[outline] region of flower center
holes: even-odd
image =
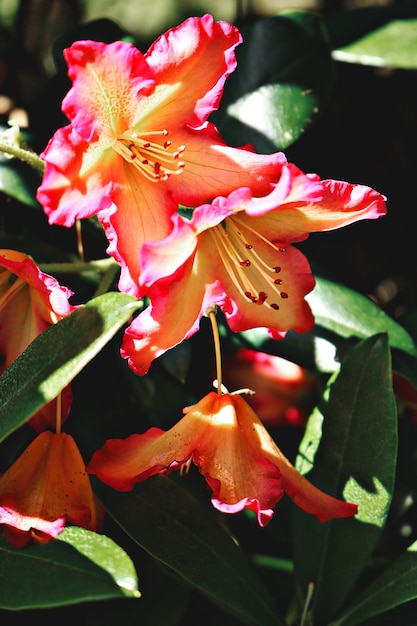
[[[139,133],[128,131],[119,136],[114,146],[115,151],[136,168],[149,180],[153,182],[165,181],[173,174],[181,174],[184,168],[185,164],[180,158],[185,149],[183,145],[176,148],[172,146],[172,142],[167,138],[168,134],[168,130],[164,129],[159,131],[148,131],[144,133]],[[150,142],[150,137],[158,139]]]
[[[283,280],[277,276],[281,271],[281,266],[277,265],[271,266],[263,260],[256,250],[256,245],[260,240],[265,243],[277,254],[282,254],[286,252],[286,246],[277,246],[239,218],[235,216],[228,218],[221,224],[211,229],[224,264],[235,285],[241,294],[255,304],[264,305],[275,310],[279,310],[279,301],[288,298],[288,293],[280,289]],[[243,231],[247,232],[251,240],[248,240]]]

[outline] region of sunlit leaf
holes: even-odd
[[[220,526],[215,517],[184,489],[168,478],[161,476],[155,476],[142,483],[137,484],[132,492],[126,493],[115,492],[94,479],[95,489],[108,512],[127,534],[151,555],[193,588],[249,626],[284,626],[285,622],[266,589],[250,566],[243,552]]]
[[[417,19],[396,19],[365,35],[359,39],[343,47],[334,50],[332,54],[334,59],[347,62],[380,67],[386,67],[408,69],[417,69]]]
[[[76,527],[68,527],[55,540],[43,545],[34,542],[23,548],[14,548],[0,535],[0,607],[6,609],[15,609],[41,608],[73,604],[86,601],[130,597],[139,597],[137,575],[130,557],[113,541],[107,537]]]
[[[60,393],[73,379],[100,351],[129,319],[140,305],[135,298],[126,294],[111,292],[93,299],[56,324],[51,326],[34,340],[22,354],[0,375],[0,441],[25,422],[37,410]]]
[[[327,393],[309,421],[299,452],[296,467],[318,486],[333,495],[358,503],[358,515],[354,518],[335,520],[322,524],[300,511],[296,510],[294,541],[296,586],[299,606],[303,606],[310,581],[315,585],[311,611],[318,623],[327,623],[342,604],[362,573],[385,525],[394,487],[397,452],[397,431],[396,408],[393,394],[390,355],[387,335],[378,335],[358,343],[344,360],[338,374],[330,381]]]
[[[388,333],[391,347],[395,348],[413,355],[417,355],[417,348],[412,338],[405,329],[388,315],[370,299],[342,285],[316,276],[316,285],[314,289],[306,298],[312,309],[317,324],[326,329],[346,338],[352,337],[365,338],[380,332]]]
[[[238,67],[228,79],[220,111],[213,117],[228,142],[237,145],[252,143],[260,153],[288,147],[318,118],[329,102],[334,86],[334,70],[327,39],[327,33],[319,17],[313,13],[300,11],[284,13],[257,21],[248,28],[241,28],[245,43],[237,49]]]

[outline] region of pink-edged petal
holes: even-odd
[[[245,400],[239,395],[235,395],[233,399],[236,411],[239,416],[239,422],[242,430],[248,430],[251,426],[254,436],[256,432],[257,443],[262,450],[265,457],[279,469],[282,486],[286,494],[292,499],[294,503],[305,511],[316,516],[322,522],[335,518],[351,517],[357,513],[358,508],[356,504],[343,501],[328,495],[317,488],[298,472],[277,446],[274,441]]]
[[[292,188],[287,198],[283,201],[276,197],[276,189],[264,198],[255,198],[244,208],[247,215],[260,218],[259,229],[265,236],[272,240],[278,236],[281,241],[302,241],[311,233],[336,229],[364,219],[376,219],[386,214],[386,198],[371,188],[361,185],[356,185],[334,180],[322,181],[311,179],[290,163],[289,167],[292,171]],[[318,193],[320,188],[322,197],[315,198],[311,192],[315,187]]]
[[[145,56],[147,62],[154,71],[158,86],[151,98],[152,105],[159,108],[158,117],[165,127],[171,127],[173,118],[179,126],[186,123],[195,126],[206,120],[210,113],[217,109],[223,90],[225,79],[236,67],[234,49],[242,40],[240,33],[234,26],[225,22],[214,22],[213,17],[207,14],[199,18],[193,17],[186,19],[183,23],[160,36],[151,46]]]
[[[130,490],[137,483],[156,473],[164,473],[171,468],[177,469],[191,460],[198,468],[212,491],[212,504],[225,513],[235,513],[245,508],[255,511],[260,525],[264,526],[271,519],[274,507],[286,491],[296,504],[322,521],[338,517],[349,517],[357,512],[357,505],[338,500],[320,491],[298,472],[280,451],[254,412],[240,395],[220,394],[211,392],[194,405],[184,409],[184,417],[168,431],[152,428],[142,435],[132,435],[123,440],[108,440],[100,450],[95,452],[87,468],[88,472],[96,475],[100,480],[121,491]]]
[[[111,210],[100,211],[98,218],[105,231],[109,244],[107,251],[120,264],[122,271],[119,286],[120,291],[140,297],[141,293],[139,282],[141,270],[141,246],[146,241],[157,241],[167,237],[172,227],[171,216],[178,206],[172,199],[165,187],[151,182],[143,178],[134,170],[130,169],[127,164],[123,164],[122,173],[118,181],[118,187],[112,195],[114,204]]]
[[[64,433],[53,433],[49,431],[42,431],[29,445],[4,474],[0,476],[0,522],[12,526],[15,530],[28,532],[37,539],[37,533],[41,533],[41,540],[55,536],[63,527],[63,519],[92,530],[97,530],[97,504],[82,457],[71,435]]]
[[[198,330],[201,317],[204,313],[217,299],[216,294],[212,295],[203,282],[193,275],[193,263],[187,263],[178,270],[177,275],[171,279],[159,281],[151,291],[151,305],[136,317],[124,333],[121,349],[122,357],[128,359],[129,366],[137,375],[142,375],[147,372],[153,360],[192,335]]]
[[[89,218],[101,210],[108,209],[112,206],[111,194],[116,182],[121,176],[123,172],[122,159],[110,148],[103,150],[101,143],[89,143],[80,136],[70,125],[57,131],[40,157],[45,161],[45,172],[42,182],[37,191],[37,199],[42,205],[50,224],[57,224],[69,227],[73,225],[76,219]]]
[[[333,497],[327,494],[316,487],[295,469],[295,468],[278,448],[273,454],[268,454],[268,458],[273,459],[279,468],[281,473],[282,484],[286,494],[291,498],[294,503],[306,512],[315,516],[321,522],[325,522],[331,519],[350,517],[356,515],[359,507],[354,503],[347,502]]]
[[[8,249],[0,249],[0,268],[3,267],[23,280],[32,289],[31,294],[37,314],[41,317],[48,323],[54,323],[71,312],[76,308],[69,303],[69,299],[74,293],[65,286],[61,286],[55,278],[41,271],[31,258],[19,251]]]
[[[117,41],[109,44],[93,41],[77,41],[63,53],[68,64],[68,75],[74,84],[64,99],[62,107],[64,112],[71,121],[74,128],[87,142],[98,141],[105,147],[112,145],[117,136],[130,128],[135,120],[141,99],[146,97],[154,86],[154,75],[142,54],[132,43]]]

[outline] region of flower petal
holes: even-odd
[[[44,535],[55,536],[63,526],[62,520],[67,520],[77,525],[93,530],[97,530],[97,505],[81,455],[72,437],[64,433],[55,434],[45,430],[36,437],[21,455],[0,478],[0,522],[24,532],[39,532]]]
[[[118,135],[131,128],[135,121],[142,99],[147,97],[154,86],[154,78],[153,73],[141,52],[131,43],[118,41],[107,44],[100,42],[86,40],[75,42],[63,52],[68,65],[68,74],[73,84],[63,101],[62,108],[78,134],[88,142],[99,141],[104,148],[112,145]]]
[[[210,113],[218,107],[226,77],[236,68],[234,49],[242,40],[240,33],[234,26],[222,21],[214,22],[212,15],[207,14],[199,18],[193,17],[186,19],[183,23],[160,36],[151,46],[145,56],[147,62],[154,71],[158,86],[151,98],[155,103],[155,108],[160,108],[160,121],[167,120],[162,126],[170,127],[174,118],[179,126],[186,123],[195,126],[206,120]]]

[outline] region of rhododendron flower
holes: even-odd
[[[275,188],[266,196],[257,199],[249,188],[239,188],[226,197],[219,197],[194,209],[190,220],[178,214],[172,216],[173,230],[163,241],[145,242],[142,248],[142,270],[140,280],[151,303],[133,322],[125,333],[122,348],[122,356],[128,358],[130,367],[138,374],[146,373],[153,359],[197,332],[202,315],[212,306],[220,306],[232,331],[238,332],[257,327],[266,327],[274,337],[278,338],[291,328],[301,333],[313,327],[313,315],[304,297],[313,289],[315,282],[307,259],[292,243],[305,240],[311,232],[332,230],[359,220],[376,218],[386,213],[385,198],[368,187],[331,180],[320,180],[318,176],[304,174],[292,164],[285,164]]]
[[[80,453],[71,435],[62,432],[58,433],[44,431],[37,436],[20,456],[0,478],[0,524],[4,525],[4,534],[14,547],[22,547],[32,538],[44,542],[58,535],[68,522],[92,530],[97,530],[102,517],[92,490],[89,477],[85,470],[85,465]]]
[[[69,302],[72,291],[65,287],[61,286],[55,278],[42,272],[30,257],[21,252],[7,249],[0,249],[0,373],[14,361],[28,346],[34,339],[51,325],[61,320],[75,309]],[[36,430],[40,431],[46,426],[54,426],[56,415],[55,400],[42,407],[31,419],[30,423]],[[71,403],[71,392],[69,386],[62,391],[62,420],[66,417],[69,411]]]
[[[120,491],[130,491],[135,484],[155,474],[176,468],[191,461],[197,466],[212,491],[212,505],[222,512],[235,513],[246,508],[256,512],[260,526],[266,525],[273,515],[273,508],[285,493],[301,508],[324,522],[330,519],[355,515],[358,506],[334,498],[319,490],[300,474],[279,449],[254,412],[241,395],[221,394],[211,392],[195,405],[184,409],[185,416],[167,432],[153,427],[142,435],[134,434],[123,440],[108,440],[102,448],[95,452],[87,468],[88,472],[96,475],[103,482]]]
[[[261,195],[268,193],[271,178],[277,175],[283,159],[281,152],[270,156],[256,154],[252,150],[227,147],[213,124],[207,122],[208,116],[218,107],[226,77],[236,68],[234,49],[241,41],[241,35],[235,27],[225,22],[214,22],[211,15],[190,18],[158,38],[144,55],[130,43],[118,41],[109,44],[93,41],[77,41],[64,52],[73,84],[61,107],[71,123],[56,132],[41,156],[46,163],[44,178],[36,196],[52,223],[69,226],[77,219],[97,215],[110,242],[108,251],[122,266],[120,289],[138,296],[139,252],[142,241],[162,239],[171,228],[170,217],[179,204],[193,206],[245,184]]]
[[[315,402],[316,381],[313,375],[297,364],[282,357],[244,348],[240,348],[230,354],[223,354],[223,382],[227,388],[232,389],[248,388],[255,393],[246,397],[248,403],[262,422],[272,426],[292,426],[299,427],[304,426]]]

